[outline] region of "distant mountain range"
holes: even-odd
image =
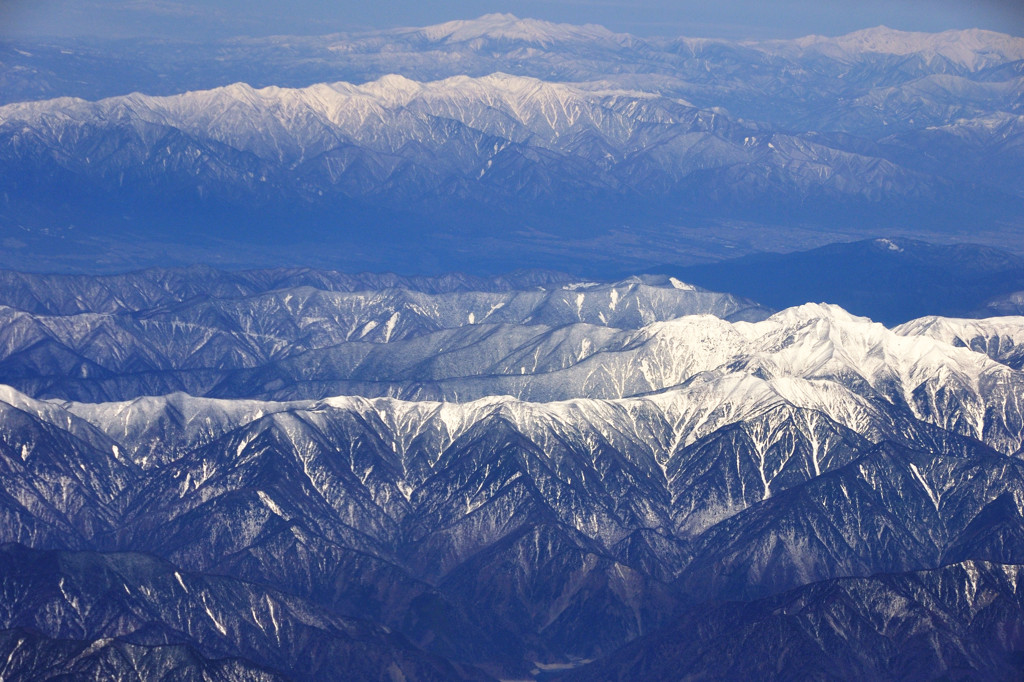
[[[840,305],[850,311],[890,325],[929,315],[952,317],[981,317],[1024,314],[1020,292],[1024,291],[1024,258],[1003,250],[966,243],[947,245],[931,244],[915,240],[882,238],[848,243],[836,243],[807,251],[783,254],[758,254],[705,265],[652,268],[653,272],[665,272],[712,289],[724,290],[755,298],[762,303],[777,309],[797,305],[806,301],[826,301]]]
[[[773,313],[742,298],[703,290],[666,275],[593,283],[535,271],[490,280],[464,276],[409,278],[296,270],[225,272],[195,267],[100,277],[2,273],[0,341],[0,522],[0,637],[6,676],[240,680],[265,679],[674,679],[681,675],[913,677],[965,674],[1010,678],[1022,664],[1024,615],[1018,577],[1024,561],[1024,318],[921,318],[891,329],[828,304],[807,304]]]
[[[811,301],[832,303],[891,326],[929,315],[949,317],[983,317],[1024,314],[1024,258],[1004,250],[968,243],[946,245],[901,238],[882,238],[832,244],[808,251],[760,254],[700,265],[658,263],[638,280],[621,271],[588,280],[579,275],[549,270],[521,270],[512,274],[483,276],[460,273],[433,277],[366,273],[354,275],[333,270],[298,268],[227,270],[198,266],[183,268],[162,267],[100,276],[86,274],[66,275],[0,271],[0,304],[38,315],[161,311],[210,298],[254,297],[277,290],[308,287],[325,292],[350,293],[367,290],[400,289],[431,295],[462,292],[499,293],[533,288],[555,291],[564,286],[613,285],[617,280],[623,288],[670,287],[673,277],[709,290],[734,292],[772,311]],[[24,250],[7,251],[8,262],[17,262]],[[725,315],[740,313],[738,307]]]
[[[274,85],[299,89],[317,83],[342,81],[365,83],[396,72],[415,80],[429,81],[462,75],[478,77],[500,72],[557,82],[610,81],[658,83],[703,107],[721,105],[722,82],[746,96],[729,100],[739,116],[778,121],[840,97],[855,106],[847,112],[847,122],[877,117],[874,105],[910,99],[899,93],[941,96],[941,84],[958,84],[974,97],[958,99],[955,106],[970,108],[992,83],[1013,83],[1024,57],[1021,38],[982,30],[951,31],[935,34],[902,32],[882,26],[837,37],[811,36],[794,40],[746,41],[677,37],[642,37],[614,33],[600,26],[558,24],[501,13],[432,26],[346,34],[232,39],[212,42],[49,40],[13,40],[2,45],[5,83],[1,102],[6,103],[69,96],[92,100],[135,92],[162,96],[244,82],[258,88]],[[772,87],[786,82],[822,84],[813,99]],[[899,116],[884,120],[889,125],[913,127],[915,123]],[[789,101],[790,107],[770,109],[761,105],[766,101]],[[874,97],[855,102],[850,93],[865,94],[878,88]],[[798,64],[810,67],[805,73],[793,71]],[[970,82],[983,84],[970,91]]]
[[[48,83],[42,72],[64,73],[47,87],[48,94],[116,95],[96,102],[62,98],[0,106],[0,226],[10,245],[63,254],[145,232],[137,251],[150,254],[167,246],[241,244],[264,255],[286,245],[297,262],[332,252],[346,268],[412,267],[425,261],[437,272],[456,268],[489,273],[521,266],[574,269],[585,264],[606,276],[613,262],[632,272],[654,266],[658,256],[723,257],[727,245],[750,251],[752,240],[783,241],[786,250],[833,241],[838,235],[910,234],[924,236],[971,228],[981,240],[1005,244],[1024,214],[1021,99],[1024,40],[980,30],[917,35],[881,28],[838,37],[752,43],[681,39],[642,40],[591,26],[577,27],[492,15],[473,21],[363,35],[238,41],[207,47],[131,44],[104,56],[86,44],[58,53],[44,45],[7,45],[8,99],[25,83]],[[737,225],[746,227],[725,242],[701,229]],[[130,68],[116,55],[120,49],[142,54]],[[101,92],[89,82],[117,83],[118,92]],[[135,74],[113,79],[110,70],[125,67]],[[237,79],[273,86],[255,89]]]

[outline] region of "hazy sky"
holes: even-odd
[[[372,28],[425,25],[458,18],[472,18],[488,12],[509,12],[520,16],[575,23],[600,23],[614,30],[644,35],[677,35],[739,37],[790,37],[812,33],[837,34],[882,24],[905,30],[937,31],[946,29],[980,27],[1024,36],[1024,0],[780,0],[755,2],[751,0],[516,0],[379,0],[373,1],[291,0],[0,0],[0,35],[27,34],[184,37],[202,38],[235,35],[264,35],[276,33],[316,34]]]

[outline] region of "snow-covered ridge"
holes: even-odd
[[[209,433],[278,412],[317,409],[316,405],[393,414],[394,423],[420,423],[413,434],[422,432],[433,419],[470,426],[483,414],[500,414],[524,425],[536,419],[593,422],[593,411],[615,410],[630,414],[652,409],[673,425],[678,442],[689,443],[731,423],[745,422],[775,408],[794,408],[817,411],[853,431],[874,439],[898,437],[906,419],[917,420],[984,441],[1009,455],[1024,446],[1024,374],[977,351],[933,337],[939,321],[929,320],[918,334],[911,334],[912,326],[893,331],[831,305],[809,304],[785,310],[761,322],[729,322],[710,316],[689,316],[571,343],[556,330],[551,342],[531,341],[522,349],[481,362],[480,350],[448,353],[450,379],[436,381],[436,390],[448,400],[402,400],[354,396],[286,403],[192,399],[182,395],[102,405],[69,404],[68,409],[113,434],[145,433],[156,415],[170,409],[181,423],[182,434]],[[995,322],[1020,334],[1024,319]],[[460,369],[459,361],[488,369],[474,379],[469,364]],[[457,348],[465,343],[448,336],[444,344]],[[533,362],[526,374],[518,375],[520,363]],[[396,390],[411,379],[392,380]],[[376,366],[388,367],[379,357]]]
[[[148,124],[179,129],[198,137],[210,137],[240,149],[262,152],[272,147],[285,157],[324,151],[347,140],[377,148],[397,151],[405,142],[427,143],[438,135],[430,120],[440,117],[454,119],[471,128],[511,141],[562,147],[560,137],[572,131],[594,130],[623,150],[638,148],[632,134],[641,126],[690,126],[714,115],[702,115],[682,101],[633,90],[609,89],[606,83],[554,83],[528,77],[497,73],[478,78],[460,76],[423,83],[393,73],[362,85],[343,82],[319,84],[297,89],[270,87],[255,89],[243,83],[167,97],[152,97],[138,93],[94,102],[70,99],[10,105],[0,108],[0,127],[31,126],[41,135],[57,135],[69,125],[95,122],[104,125],[123,123],[136,127]]]
[[[939,340],[950,345],[969,348],[986,355],[997,361],[1018,369],[1024,368],[1024,316],[1011,316],[980,319],[962,319],[931,316],[910,321],[893,329],[898,334],[910,337],[928,337]]]
[[[719,110],[698,108],[677,97],[610,86],[607,82],[554,83],[528,77],[497,73],[475,78],[462,76],[424,83],[393,74],[361,85],[340,82],[295,89],[272,87],[257,89],[241,84],[161,98],[137,94],[92,102],[64,99],[0,107],[0,136],[21,140],[6,148],[11,166],[54,157],[84,183],[108,186],[123,175],[140,179],[129,184],[144,195],[161,194],[160,183],[199,185],[197,192],[251,197],[253,202],[294,200],[317,204],[361,196],[375,203],[389,197],[419,204],[426,200],[454,205],[474,196],[513,206],[553,201],[581,201],[582,211],[598,197],[620,196],[629,201],[641,195],[667,201],[696,191],[692,183],[728,193],[717,202],[750,202],[751,193],[768,192],[759,178],[770,176],[786,196],[924,196],[936,193],[947,181],[884,159],[732,120]],[[118,138],[110,153],[94,159],[91,150]],[[155,157],[166,168],[158,174],[150,172]],[[167,148],[167,135],[178,143]]]
[[[768,41],[750,44],[769,51],[791,52],[814,51],[835,58],[850,58],[866,54],[879,54],[903,56],[917,55],[925,59],[940,57],[974,70],[1000,62],[1024,59],[1024,38],[981,29],[951,30],[939,33],[908,32],[880,26],[835,37],[814,35],[785,41]]]
[[[579,25],[554,23],[530,18],[521,19],[512,14],[493,13],[471,20],[457,20],[421,28],[400,29],[394,33],[403,34],[419,34],[431,41],[453,43],[474,41],[482,39],[516,41],[544,45],[569,41],[608,41],[630,39],[627,35],[613,33],[604,27],[593,24]]]
[[[508,13],[484,15],[475,19],[452,21],[425,27],[390,30],[382,34],[406,38],[421,36],[434,43],[469,44],[470,48],[479,47],[482,41],[506,41],[550,47],[560,44],[580,44],[593,46],[638,44],[656,45],[669,41],[690,43],[694,45],[737,44],[770,53],[788,55],[813,52],[840,59],[875,54],[902,56],[916,54],[926,58],[941,57],[972,69],[982,68],[998,61],[1011,61],[1024,58],[1024,38],[989,30],[977,29],[959,29],[933,33],[905,31],[879,26],[836,36],[810,35],[792,39],[733,42],[723,39],[666,36],[644,39],[624,33],[615,33],[602,26],[593,24],[577,25],[519,17]],[[381,35],[372,32],[366,37]],[[358,36],[352,36],[349,40],[358,40]]]
[[[917,336],[926,335],[956,345],[958,341],[964,341],[973,337],[996,335],[1006,336],[1018,342],[1024,342],[1024,316],[1008,316],[976,319],[955,318],[931,316],[909,321],[893,329],[896,333],[907,336]]]

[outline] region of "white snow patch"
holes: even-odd
[[[390,341],[400,317],[400,313],[396,310],[389,318],[385,325],[384,341],[388,342]]]
[[[914,463],[910,463],[910,468],[915,478],[919,481],[933,503],[937,511],[939,508],[940,501],[939,497],[928,483],[918,468]]]
[[[208,605],[204,602],[204,609],[218,631],[223,635],[227,635],[227,630],[225,626],[215,617]]]
[[[675,289],[679,290],[690,291],[694,291],[695,287],[687,283],[681,281],[674,277],[670,277],[670,282]]]
[[[267,493],[262,490],[257,491],[258,496],[265,505],[275,514],[283,518],[286,517],[285,516],[281,509],[272,499]]]
[[[876,240],[876,243],[887,247],[890,251],[899,252],[903,252],[904,249],[890,240],[888,239],[882,238]]]

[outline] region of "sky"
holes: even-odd
[[[783,38],[811,34],[836,35],[879,25],[905,30],[936,31],[958,28],[986,28],[1024,37],[1024,0],[778,0],[757,2],[750,0],[535,0],[378,0],[374,2],[325,0],[0,0],[0,35],[87,35],[107,37],[214,38],[237,35],[316,34],[432,24],[454,19],[473,18],[489,12],[508,12],[519,16],[579,24],[596,22],[613,30],[643,35],[680,35],[733,38]]]

